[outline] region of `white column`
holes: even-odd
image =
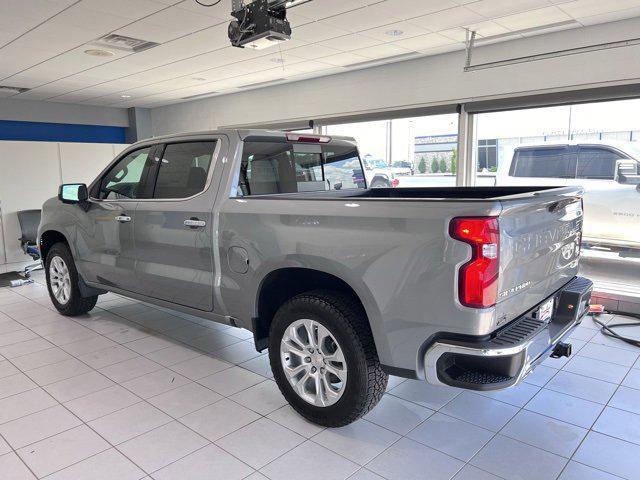
[[[465,111],[464,105],[461,105],[459,116],[458,135],[458,163],[456,179],[456,186],[474,186],[476,178],[475,174],[477,153],[476,144],[475,115]]]

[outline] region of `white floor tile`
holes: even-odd
[[[215,403],[182,417],[180,421],[195,431],[212,441],[214,441],[239,429],[257,420],[260,416],[254,412],[236,403],[226,399],[223,399]]]
[[[403,438],[368,464],[367,468],[389,480],[424,480],[427,471],[430,480],[447,480],[451,478],[463,467],[464,463],[445,454],[407,438]]]
[[[128,440],[143,434],[162,425],[169,423],[172,419],[167,415],[151,405],[145,402],[140,402],[107,415],[99,418],[88,423],[93,429],[106,439],[113,445],[117,445]]]
[[[77,480],[81,479],[102,480],[136,480],[140,479],[145,475],[143,471],[119,452],[112,448],[103,452],[88,458],[46,477],[46,480]]]
[[[525,409],[566,422],[585,428],[590,428],[597,418],[604,407],[603,405],[549,390],[543,389],[525,406]]]
[[[607,403],[617,388],[615,384],[565,371],[560,371],[546,386],[545,388],[595,402],[605,404]]]
[[[517,413],[518,409],[511,405],[470,392],[464,392],[441,409],[441,412],[495,432],[499,430]]]
[[[130,440],[118,446],[119,450],[148,473],[154,472],[207,445],[208,441],[183,425],[174,421]]]
[[[31,379],[22,373],[18,373],[0,379],[0,399],[24,392],[36,388],[37,386]]]
[[[640,390],[635,389],[623,386],[620,386],[609,402],[610,406],[635,413],[640,415]]]
[[[153,476],[155,480],[211,480],[213,475],[218,478],[226,480],[238,480],[243,479],[252,473],[253,469],[218,447],[211,444],[194,452],[154,473]]]
[[[620,477],[615,476],[571,460],[567,465],[558,479],[559,480],[619,480]]]
[[[590,432],[574,456],[573,460],[597,469],[605,471],[629,480],[634,480],[638,478],[638,460],[640,457],[640,446],[615,438],[595,432]]]
[[[348,478],[361,467],[358,465],[335,453],[311,441],[307,441],[281,456],[261,470],[270,480],[290,480],[293,471],[297,478],[314,478],[318,476],[320,471],[323,480],[343,480]]]
[[[407,433],[433,414],[433,410],[421,406],[415,403],[407,401],[392,395],[385,394],[376,407],[369,412],[364,418],[376,424],[401,435],[406,435]]]
[[[261,468],[295,447],[304,441],[303,437],[289,430],[266,418],[262,418],[216,441],[216,444],[242,461],[256,469]]]
[[[629,370],[629,367],[619,365],[612,363],[585,357],[575,356],[562,368],[566,371],[617,384],[621,382]]]
[[[86,422],[99,418],[137,403],[141,402],[141,399],[119,385],[113,386],[96,392],[70,401],[65,403],[65,406],[77,416]]]
[[[501,430],[501,434],[561,456],[570,458],[588,432],[586,429],[542,415],[533,412],[522,410]]]
[[[192,380],[197,380],[213,374],[231,367],[232,365],[216,358],[211,357],[207,355],[200,355],[200,356],[172,365],[170,368],[176,372]]]
[[[558,476],[568,461],[567,459],[537,448],[497,434],[471,461],[471,464],[491,473],[495,474],[508,480],[530,480],[553,479]]]
[[[592,430],[636,444],[640,444],[640,415],[615,408],[606,407],[594,425]]]
[[[109,448],[109,444],[85,425],[82,425],[18,450],[18,454],[34,473],[39,477],[45,476],[67,467]]]
[[[146,399],[188,384],[191,381],[169,369],[164,368],[144,375],[122,383],[121,385],[139,396]]]
[[[18,449],[46,438],[78,426],[82,423],[80,420],[61,405],[57,405],[41,411],[20,418],[4,424],[0,425],[0,433],[14,449]]]
[[[11,452],[0,456],[0,470],[7,479],[12,480],[36,480],[36,478],[22,461],[15,453]]]
[[[122,383],[127,381],[155,371],[160,370],[162,366],[146,358],[138,356],[106,367],[100,368],[99,371],[115,382]]]
[[[494,436],[493,432],[469,423],[440,413],[436,413],[409,433],[408,437],[423,444],[447,454],[460,460],[467,462]]]
[[[93,371],[83,374],[48,385],[43,388],[61,403],[99,391],[114,385],[113,382],[98,372]]]
[[[219,393],[225,396],[229,396],[239,392],[264,381],[264,377],[243,368],[235,366],[200,379],[198,382]]]
[[[407,380],[398,386],[390,391],[389,393],[409,401],[411,401],[433,410],[437,410],[441,408],[458,395],[462,390],[449,387],[431,385],[423,381],[411,380]]]
[[[147,401],[174,418],[178,418],[193,412],[218,401],[222,398],[220,395],[196,383],[191,383],[150,398]]]
[[[388,430],[363,419],[361,419],[345,427],[326,429],[314,437],[313,441],[361,465],[365,465],[399,439],[400,436]]]
[[[230,398],[240,404],[262,415],[267,415],[272,412],[283,406],[287,403],[280,391],[275,382],[270,380],[267,380],[263,382],[248,388],[233,395]]]
[[[293,431],[307,438],[310,438],[324,430],[325,428],[309,421],[296,412],[291,406],[287,404],[279,409],[269,414],[268,418]]]
[[[25,416],[50,407],[56,405],[57,401],[46,392],[40,388],[35,388],[22,393],[17,394],[0,399],[0,424]]]

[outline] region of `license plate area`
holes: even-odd
[[[536,318],[540,321],[548,323],[552,319],[554,306],[555,302],[555,298],[550,298],[539,307],[536,316]]]

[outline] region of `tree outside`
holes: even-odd
[[[457,149],[454,149],[452,153],[451,160],[451,173],[455,174],[457,173],[457,169],[458,153]]]
[[[422,157],[419,163],[418,168],[419,172],[424,174],[425,173],[426,173],[427,168],[425,159],[426,158]]]
[[[447,171],[447,163],[445,159],[444,158],[440,158],[439,167],[440,172],[442,173],[446,173]]]
[[[439,171],[439,162],[437,158],[433,158],[431,164],[431,172],[434,173],[438,173]]]

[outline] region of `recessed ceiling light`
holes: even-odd
[[[204,81],[208,80],[207,79],[203,77],[192,77],[191,80],[196,81],[200,81],[198,82]]]
[[[404,32],[401,30],[396,29],[392,29],[385,32],[385,34],[390,36],[394,36],[394,37],[403,35]]]
[[[280,58],[271,58],[270,61],[274,63],[284,63],[284,59]]]
[[[124,95],[120,95],[120,98],[125,99],[131,98],[133,96],[126,94],[122,94]]]
[[[85,54],[93,56],[102,57],[110,57],[115,55],[115,53],[111,51],[107,50],[99,49],[89,49],[84,51]]]

